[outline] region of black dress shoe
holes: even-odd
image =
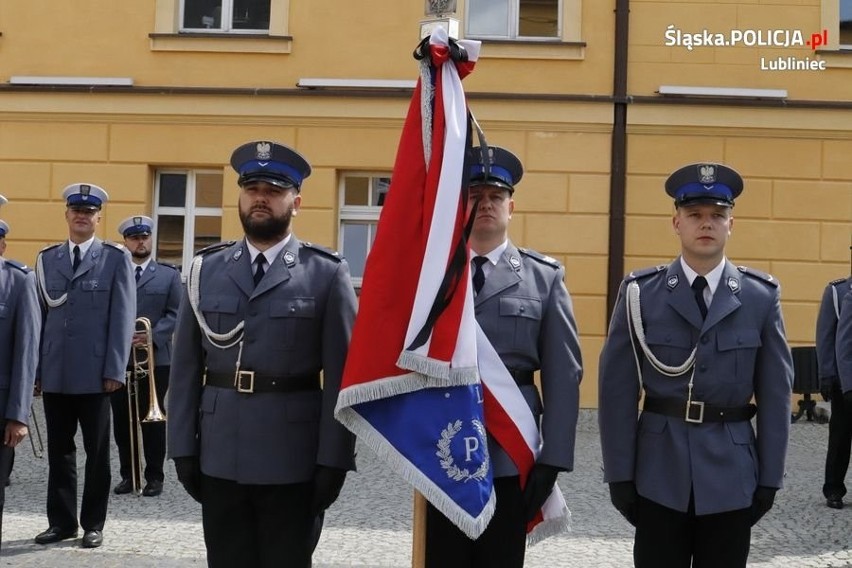
[[[163,489],[163,482],[158,480],[152,480],[147,482],[142,492],[142,496],[157,496],[161,494]]]
[[[133,489],[131,480],[124,478],[120,483],[115,486],[114,491],[115,494],[125,494],[130,493]]]
[[[84,548],[96,548],[101,546],[103,542],[103,536],[102,531],[96,530],[86,530],[84,534],[81,545]]]
[[[58,527],[49,527],[49,528],[36,536],[34,540],[36,544],[49,544],[61,541],[67,539],[76,538],[78,534],[77,528],[70,530],[64,530]]]
[[[826,504],[829,508],[838,509],[843,509],[844,505],[842,497],[836,496],[831,496],[826,499]]]

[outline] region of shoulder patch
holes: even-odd
[[[645,268],[634,271],[625,276],[624,281],[628,282],[641,279],[660,272],[666,269],[668,265],[663,264],[652,267]]]
[[[229,241],[225,241],[210,245],[201,249],[197,252],[195,256],[204,255],[228,248],[236,243],[236,241],[233,240]]]
[[[749,267],[743,266],[737,266],[737,269],[742,273],[763,281],[768,284],[774,287],[778,287],[779,283],[773,276],[767,273]]]
[[[561,267],[560,263],[556,259],[542,254],[534,250],[526,248],[518,247],[518,251],[527,256],[544,264],[550,265],[555,268]]]
[[[301,246],[314,250],[334,259],[339,262],[343,261],[343,257],[336,251],[332,249],[306,241],[300,241]]]
[[[20,262],[14,260],[8,259],[4,259],[7,264],[25,273],[29,273],[31,269],[26,265]]]

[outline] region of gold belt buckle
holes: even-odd
[[[686,405],[685,420],[687,422],[699,424],[703,423],[704,409],[704,402],[688,400]],[[697,408],[697,418],[693,418],[695,412],[692,411]]]
[[[255,371],[245,371],[241,370],[237,371],[236,380],[236,391],[243,393],[254,393],[254,385]],[[244,387],[243,378],[248,377],[248,387]]]

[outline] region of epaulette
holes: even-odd
[[[224,249],[234,245],[237,241],[232,240],[230,241],[225,241],[214,244],[208,246],[203,248],[196,252],[196,256],[200,255],[204,255]]]
[[[555,268],[560,268],[560,263],[556,259],[542,254],[536,251],[531,249],[523,248],[519,247],[518,251],[527,256],[544,264],[546,264]]]
[[[178,266],[174,264],[161,261],[157,260],[157,264],[176,270],[178,270]]]
[[[5,259],[6,264],[7,264],[25,273],[30,273],[30,268],[26,265],[18,261],[10,259]]]
[[[771,275],[767,273],[749,267],[743,266],[737,266],[737,269],[741,272],[763,281],[768,284],[774,287],[778,287],[779,285],[778,281]]]
[[[656,274],[666,269],[669,265],[663,264],[652,267],[645,268],[635,271],[633,271],[626,276],[623,281],[628,282],[644,278],[651,275]]]
[[[42,249],[41,249],[40,253],[43,253],[47,251],[57,247],[65,243],[61,242],[60,243],[56,243],[49,245],[48,245]]]
[[[126,251],[126,247],[122,244],[117,243],[112,241],[104,240],[103,243],[104,245],[109,246],[123,253]]]
[[[829,283],[830,286],[834,286],[845,283],[850,278],[840,278],[835,280],[834,280]]]
[[[321,253],[334,259],[339,262],[343,260],[343,257],[336,251],[332,249],[306,241],[300,241],[302,246],[306,247]]]

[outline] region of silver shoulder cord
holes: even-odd
[[[693,368],[696,358],[697,344],[682,365],[676,367],[667,365],[658,360],[648,346],[646,342],[640,307],[640,291],[638,283],[634,280],[628,284],[625,300],[626,304],[628,329],[632,346],[638,376],[641,388],[643,383],[641,365],[639,360],[635,342],[637,340],[644,354],[653,367],[662,374],[671,377],[678,377]],[[689,388],[691,396],[693,373],[690,377]]]
[[[53,300],[49,295],[46,286],[43,266],[42,253],[39,253],[37,257],[36,266],[36,275],[40,294],[45,304],[51,308],[55,308],[64,304],[67,299],[67,292],[58,298]]]
[[[838,295],[836,287],[832,285],[831,288],[832,290],[834,307],[837,319],[839,320],[840,316],[840,308]]]
[[[244,321],[240,321],[238,325],[227,333],[222,334],[216,333],[211,330],[199,308],[200,288],[200,276],[203,259],[203,255],[198,255],[193,259],[189,275],[187,281],[187,286],[189,301],[192,309],[200,328],[213,346],[223,350],[227,349],[241,342],[243,337]],[[222,345],[220,343],[231,341],[233,338],[233,342]]]

